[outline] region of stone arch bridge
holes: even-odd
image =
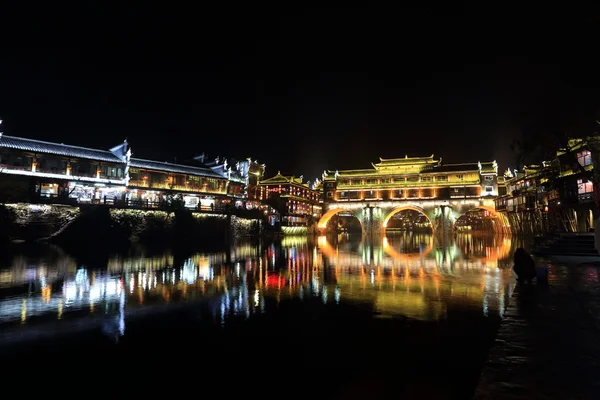
[[[431,224],[434,233],[449,233],[453,231],[455,222],[466,213],[472,210],[482,209],[490,212],[493,219],[494,233],[511,233],[510,224],[506,216],[495,211],[493,204],[487,204],[486,200],[470,199],[463,200],[417,200],[379,201],[369,202],[365,201],[355,202],[339,202],[325,204],[323,214],[317,225],[319,232],[325,232],[329,221],[332,217],[340,213],[350,213],[360,221],[363,234],[384,234],[388,221],[396,214],[405,210],[411,210],[419,212],[427,218]]]

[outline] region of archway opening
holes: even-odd
[[[457,219],[454,226],[456,232],[463,233],[493,233],[495,234],[510,233],[510,225],[508,219],[503,215],[497,212],[492,207],[485,207],[481,206],[468,211]]]
[[[339,234],[341,233],[358,234],[362,233],[362,227],[360,221],[355,214],[347,210],[341,209],[333,209],[328,211],[322,216],[317,225],[318,229],[323,233],[334,233]]]
[[[409,232],[417,234],[431,234],[433,231],[433,224],[427,215],[421,210],[415,207],[404,207],[393,211],[384,219],[383,224],[386,234],[393,233],[402,233]]]

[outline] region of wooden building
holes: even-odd
[[[128,207],[159,208],[170,206],[179,206],[198,210],[217,211],[229,206],[236,207],[245,200],[247,176],[238,168],[233,170],[225,165],[211,167],[204,165],[187,165],[147,160],[133,157],[127,141],[108,150],[101,150],[10,136],[0,133],[0,184],[12,179],[31,188],[26,195],[15,196],[16,201],[74,203],[117,204]]]
[[[507,214],[515,231],[530,234],[537,234],[551,232],[587,232],[594,228],[594,222],[597,216],[596,192],[599,184],[594,185],[594,165],[592,149],[589,142],[595,138],[569,140],[568,145],[556,152],[556,158],[540,165],[529,166],[520,171],[508,172],[505,177],[506,193],[495,200],[497,210]]]
[[[319,201],[319,192],[312,187],[308,182],[303,182],[303,177],[285,176],[278,172],[275,176],[261,181],[259,184],[259,198],[263,203],[271,206],[279,215],[271,214],[269,218],[272,225],[280,218],[282,224],[290,226],[306,226],[320,218],[322,207]]]
[[[497,162],[454,164],[442,164],[441,159],[436,159],[432,155],[428,157],[423,157],[388,159],[380,159],[379,163],[372,164],[372,168],[355,170],[327,171],[322,176],[323,202],[366,201],[399,200],[406,199],[462,199],[487,197],[494,198],[497,194]]]

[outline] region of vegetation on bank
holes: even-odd
[[[108,208],[104,206],[90,206],[83,208],[59,205],[10,204],[0,206],[0,239],[5,241],[17,239],[28,240],[45,239],[61,245],[86,245],[92,243],[108,243],[132,241],[151,242],[155,241],[183,243],[206,239],[224,239],[231,237],[251,236],[260,234],[264,225],[261,219],[250,219],[244,216],[228,214],[207,214],[193,213],[187,210],[163,211]]]

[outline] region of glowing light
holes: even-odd
[[[21,317],[21,321],[23,324],[26,320],[27,316],[27,300],[25,299],[22,300]]]
[[[254,306],[257,307],[259,306],[260,295],[259,294],[259,290],[255,290],[254,297]]]
[[[191,284],[195,283],[197,274],[196,271],[196,267],[193,263],[191,259],[189,259],[185,261],[185,262],[182,269],[181,279],[189,284]]]
[[[68,174],[40,173],[42,172],[33,171],[19,170],[3,169],[0,173],[15,175],[31,176],[38,177],[59,179],[63,179],[69,175],[71,179],[79,181],[86,181],[91,182],[111,184],[118,185],[127,185],[126,179],[119,179],[113,180],[109,179],[88,177],[76,176],[72,176]]]

